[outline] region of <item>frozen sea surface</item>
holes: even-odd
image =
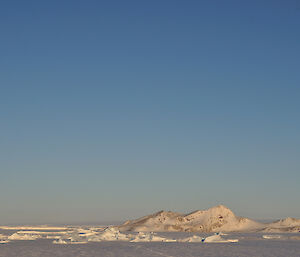
[[[229,257],[280,257],[300,257],[300,240],[268,240],[262,239],[262,234],[250,234],[246,235],[234,235],[241,240],[237,243],[218,243],[214,244],[196,243],[183,243],[177,242],[171,243],[157,242],[135,243],[115,241],[113,242],[90,242],[86,244],[75,244],[61,245],[53,244],[51,239],[39,239],[32,241],[15,241],[4,244],[0,244],[0,256],[7,257],[78,257],[88,256],[95,257],[112,257],[116,256],[148,257],[164,256],[169,257],[194,257],[198,256],[205,257],[212,257],[216,256]]]

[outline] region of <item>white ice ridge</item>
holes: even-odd
[[[283,237],[280,235],[263,235],[262,237],[265,239],[279,239]]]
[[[57,227],[44,225],[42,226],[0,226],[0,229],[5,230],[68,230],[69,228],[65,226],[61,226]]]
[[[92,242],[113,241],[128,241],[133,243],[142,242],[190,242],[213,243],[227,243],[238,242],[238,239],[226,239],[222,238],[220,233],[204,238],[197,236],[189,237],[181,239],[176,239],[159,236],[153,232],[141,232],[133,234],[129,234],[121,233],[117,228],[113,227],[109,227],[102,231],[84,230],[84,232],[73,231],[73,232],[68,234],[62,235],[56,238],[53,242],[55,244],[71,244]]]
[[[7,237],[7,239],[11,241],[14,240],[35,240],[39,238],[41,238],[41,236],[36,234],[32,235],[28,234],[25,233],[25,234],[18,232],[16,233],[15,233]]]
[[[58,237],[53,243],[58,244],[66,244],[85,243],[90,242],[113,241],[128,241],[133,243],[142,242],[189,242],[212,243],[227,243],[238,242],[238,239],[225,239],[221,237],[221,233],[217,233],[214,235],[205,238],[197,236],[189,237],[181,239],[175,239],[166,237],[158,236],[157,233],[151,232],[141,232],[133,234],[129,234],[121,233],[117,228],[113,227],[109,227],[104,230],[99,232],[86,230],[83,232],[79,233],[75,231],[72,233]]]
[[[162,237],[156,235],[156,233],[152,232],[140,232],[135,236],[136,237],[129,242],[175,242],[178,241],[174,239],[170,239]]]
[[[163,236],[157,234],[153,232],[125,233],[120,232],[116,227],[98,228],[89,227],[91,228],[69,228],[69,230],[57,231],[29,231],[31,230],[18,231],[10,235],[0,234],[0,243],[7,243],[12,241],[25,240],[48,239],[52,239],[54,244],[84,244],[90,242],[115,241],[125,241],[133,243],[144,242],[188,242],[186,243],[192,242],[209,243],[213,242],[216,243],[220,243],[237,242],[238,240],[229,239],[225,239],[220,236],[226,234],[216,233],[215,235],[204,238],[196,235],[191,237],[187,237],[182,239],[176,239]]]
[[[180,242],[185,242],[196,243],[200,242],[205,243],[235,243],[239,241],[238,239],[225,239],[221,237],[221,233],[217,233],[211,236],[206,237],[202,237],[195,235],[191,237],[185,238],[180,240]]]

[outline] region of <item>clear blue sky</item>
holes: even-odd
[[[184,212],[207,208],[221,203],[229,207],[238,214],[254,218],[276,218],[288,216],[300,217],[300,99],[300,4],[297,0],[267,1],[167,1],[2,1],[0,11],[0,190],[1,200],[0,223],[91,222],[133,218],[163,209]]]

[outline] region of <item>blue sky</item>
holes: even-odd
[[[2,1],[0,11],[0,171],[1,175],[0,184],[1,204],[0,223],[46,223],[97,222],[133,218],[163,209],[184,212],[206,208],[223,203],[238,214],[256,218],[300,217],[299,196],[300,112],[300,4],[296,1],[78,1],[30,1]]]

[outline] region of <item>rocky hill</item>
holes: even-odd
[[[187,214],[183,214],[167,211],[162,211],[134,220],[130,220],[118,227],[122,231],[157,231],[155,232],[164,231],[175,231],[198,232],[217,232],[221,231],[225,232],[238,231],[255,231],[264,228],[264,224],[256,222],[250,219],[236,216],[230,209],[222,205],[218,205],[207,210],[200,210]]]
[[[267,226],[263,231],[266,232],[280,233],[281,232],[287,232],[291,233],[296,232],[300,232],[300,219],[297,219],[289,217],[288,218],[282,219],[279,220],[269,224]]]

